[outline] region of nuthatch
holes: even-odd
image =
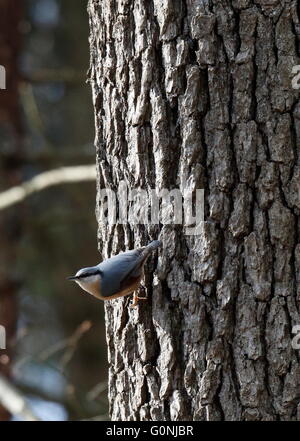
[[[139,287],[143,272],[144,265],[151,252],[161,246],[161,241],[155,240],[146,246],[135,250],[124,252],[110,258],[95,266],[81,269],[73,276],[67,279],[72,280],[79,284],[81,288],[101,300],[109,300],[128,295],[135,291]],[[133,307],[137,304],[137,300],[141,298],[135,295]]]

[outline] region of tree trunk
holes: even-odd
[[[157,259],[153,256],[146,266],[145,287],[149,300],[130,310],[126,297],[106,302],[106,327],[108,348],[110,413],[113,420],[300,420],[300,384],[299,351],[292,346],[292,327],[300,324],[299,310],[300,302],[300,247],[298,218],[300,210],[300,158],[298,154],[300,135],[300,118],[299,91],[292,88],[292,67],[300,63],[298,55],[300,27],[296,2],[279,0],[114,0],[89,0],[91,64],[90,73],[95,111],[98,182],[97,212],[99,223],[99,249],[104,259],[123,250],[143,245],[158,237],[164,242]],[[158,189],[204,189],[205,221],[199,235],[187,235],[184,226],[164,224],[105,223],[100,215],[101,189],[109,188],[116,192],[122,180],[129,188]]]

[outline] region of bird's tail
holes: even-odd
[[[150,253],[162,245],[161,241],[155,240],[154,240],[146,246],[141,248],[137,250],[140,254],[136,262],[136,266],[134,267],[133,271],[130,272],[130,276],[134,276],[135,277],[141,274],[142,269],[144,264]]]
[[[140,249],[141,253],[141,260],[143,260],[152,252],[162,245],[161,241],[157,240],[155,240],[151,242],[146,246]]]
[[[157,240],[155,240],[153,241],[146,246],[146,250],[147,249],[150,251],[152,251],[158,248],[162,245],[161,241]]]

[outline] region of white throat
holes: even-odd
[[[86,278],[76,280],[76,283],[84,290],[88,292],[93,295],[98,295],[100,288],[100,276],[98,275],[91,275],[93,276],[84,277]]]

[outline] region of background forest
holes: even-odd
[[[106,356],[103,305],[90,296],[86,296],[77,286],[66,281],[66,277],[71,275],[81,267],[95,264],[99,259],[96,238],[96,219],[94,213],[95,181],[55,186],[33,195],[22,202],[0,211],[0,322],[7,329],[7,349],[0,351],[0,373],[26,398],[37,419],[53,420],[105,419],[107,415]],[[94,164],[95,154],[93,145],[94,125],[90,88],[85,84],[89,61],[88,36],[88,19],[85,0],[40,0],[14,1],[8,0],[1,3],[0,63],[5,66],[7,74],[7,89],[0,91],[0,143],[1,191],[28,180],[42,172],[64,166]],[[3,407],[0,413],[2,421],[12,417]]]

